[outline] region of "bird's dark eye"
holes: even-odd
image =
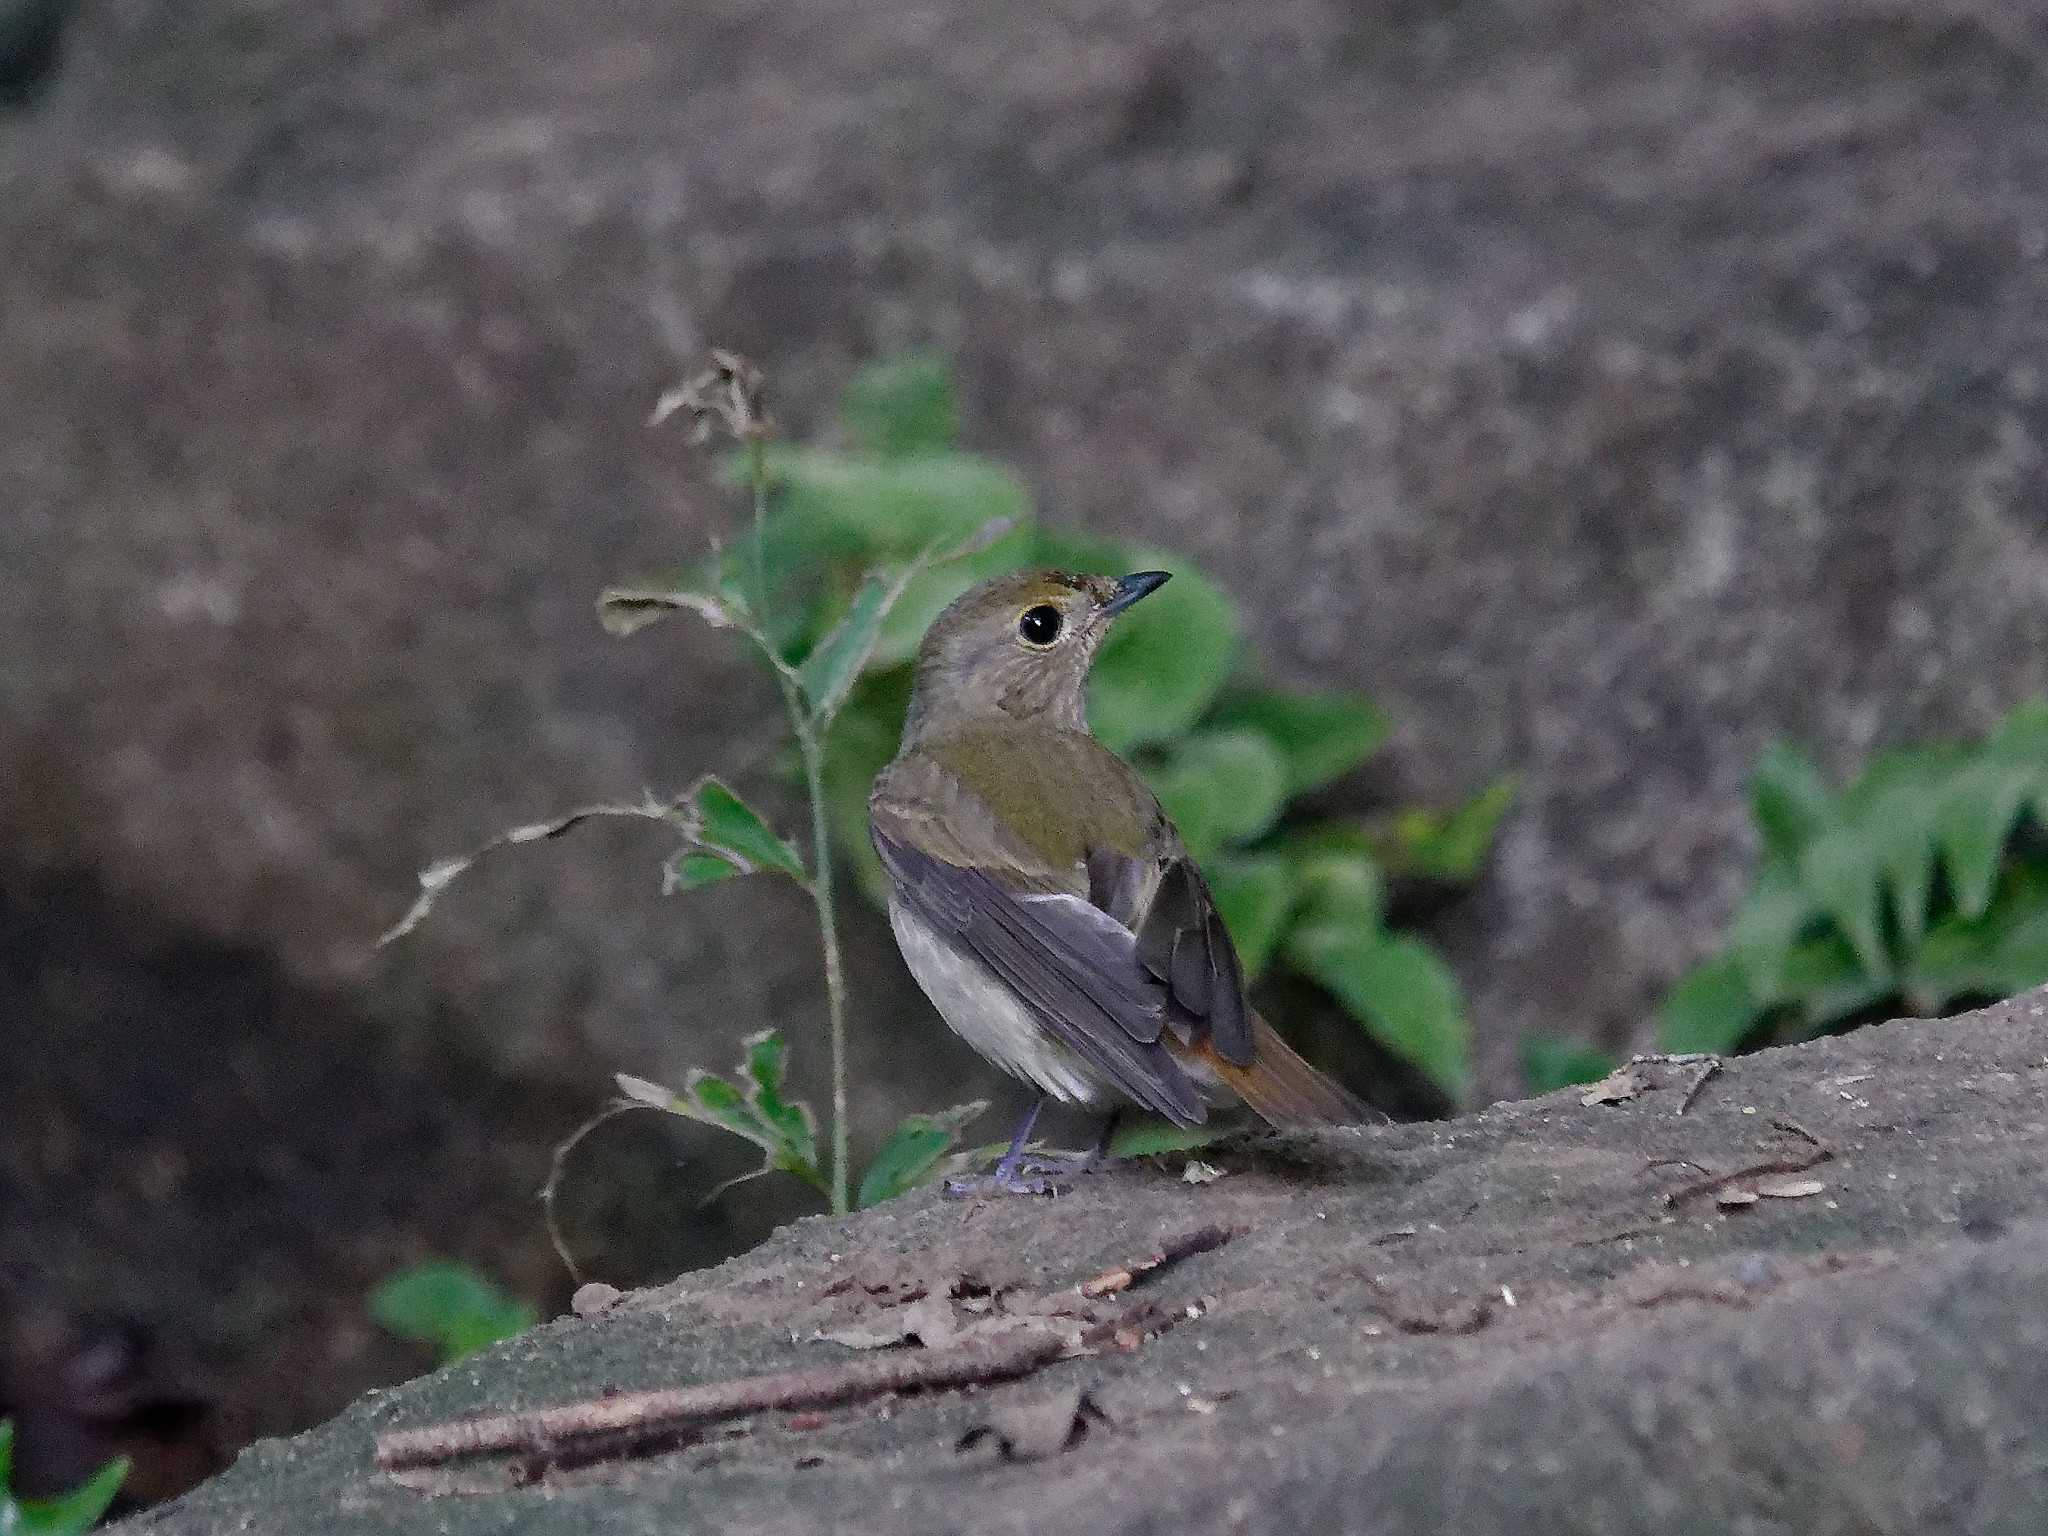
[[[1026,610],[1018,619],[1018,634],[1028,644],[1039,647],[1049,647],[1059,638],[1064,620],[1058,608],[1048,604],[1041,604]]]

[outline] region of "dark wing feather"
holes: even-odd
[[[1159,1040],[1165,1023],[1166,992],[1139,962],[1129,929],[1075,893],[1020,890],[980,868],[952,863],[916,848],[878,805],[871,824],[875,845],[893,884],[893,893],[929,924],[968,949],[1024,1000],[1052,1033],[1099,1070],[1135,1101],[1181,1124],[1200,1124],[1206,1111],[1196,1086]]]
[[[1187,1040],[1205,1028],[1211,1048],[1228,1062],[1247,1066],[1254,1057],[1253,1031],[1240,963],[1205,881],[1191,860],[1175,856],[1167,862],[1148,907],[1136,921],[1137,957],[1146,970],[1168,986],[1173,1006],[1169,1020],[1180,1037]]]

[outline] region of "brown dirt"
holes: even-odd
[[[1900,1023],[1728,1063],[1680,1115],[1692,1069],[1649,1066],[1634,1098],[1586,1105],[1575,1091],[1443,1123],[1244,1141],[1214,1156],[1225,1177],[1194,1187],[1152,1166],[1094,1178],[1060,1201],[910,1198],[849,1221],[807,1220],[747,1256],[585,1319],[557,1322],[474,1361],[367,1401],[313,1435],[260,1447],[227,1475],[151,1518],[161,1533],[611,1531],[1207,1531],[1806,1533],[2035,1531],[2048,1509],[2048,1426],[2037,1410],[2048,1346],[2048,997],[2036,994],[1952,1021]],[[371,1433],[448,1417],[844,1360],[848,1349],[816,1335],[849,1327],[885,1332],[919,1293],[1018,1310],[1106,1271],[1210,1222],[1238,1235],[1129,1289],[1181,1319],[1134,1348],[1058,1363],[1014,1384],[895,1398],[815,1415],[765,1415],[696,1447],[510,1484],[489,1466],[440,1481],[432,1498],[372,1468]],[[1100,1413],[1065,1453],[1030,1428],[1083,1389]],[[989,1422],[1057,1459],[1019,1466],[965,1432]],[[1717,1190],[1764,1195],[1723,1209]]]

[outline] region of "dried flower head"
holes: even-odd
[[[659,425],[681,410],[691,417],[691,442],[702,443],[720,431],[739,444],[762,440],[772,434],[773,423],[765,408],[766,380],[761,368],[734,352],[714,348],[709,352],[710,365],[699,375],[662,393],[650,418],[650,425]]]

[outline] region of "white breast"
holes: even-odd
[[[1013,1075],[1033,1083],[1063,1103],[1091,1104],[1105,1097],[1107,1082],[1083,1057],[1055,1039],[1006,986],[974,956],[954,946],[899,901],[889,903],[890,923],[911,973],[950,1027],[986,1058]]]

